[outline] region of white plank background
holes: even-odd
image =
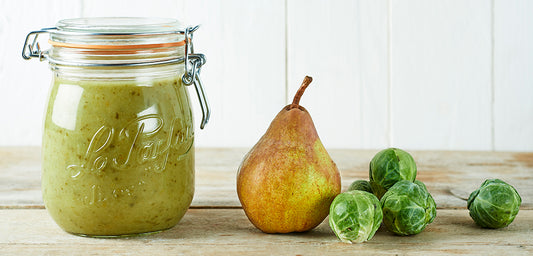
[[[496,149],[503,150],[511,150],[522,149],[532,151],[533,147],[533,1],[525,0],[515,1],[506,1],[496,0],[494,11],[494,71],[493,75],[494,89],[493,109],[494,113],[494,144]]]
[[[387,1],[313,1],[299,0],[297,1],[288,1],[287,9],[288,25],[287,29],[288,35],[288,103],[293,97],[305,75],[314,76],[314,81],[302,97],[301,104],[308,109],[313,117],[320,136],[326,147],[379,148],[389,144],[388,137],[389,132],[388,119],[388,62],[387,52],[388,25]]]
[[[392,144],[402,147],[410,148],[422,145],[430,149],[469,149],[482,150],[491,148],[491,2],[484,0],[465,1],[461,0],[444,1],[434,0],[414,0],[412,1],[393,1],[391,7],[391,50],[390,55],[391,75],[391,99]]]
[[[24,37],[29,31],[48,26],[63,18],[98,16],[157,16],[178,18],[188,24],[203,24],[195,37],[196,50],[207,55],[207,62],[202,74],[213,112],[211,121],[205,130],[196,130],[197,147],[251,147],[265,131],[272,119],[285,104],[289,103],[305,75],[313,76],[314,81],[300,101],[311,113],[324,144],[329,148],[366,148],[377,149],[392,146],[412,149],[533,151],[533,1],[471,0],[467,1],[409,0],[404,1],[384,0],[311,0],[252,0],[176,0],[128,1],[94,0],[16,1],[0,0],[0,145],[40,145],[42,119],[51,73],[45,63],[21,60],[20,53]],[[200,118],[197,101],[193,99],[197,125]]]

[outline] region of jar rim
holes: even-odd
[[[128,49],[143,48],[179,47],[185,45],[184,38],[185,30],[179,20],[168,18],[130,17],[94,17],[92,18],[78,18],[61,20],[57,23],[55,28],[49,30],[50,33],[49,42],[53,47],[63,47],[87,49],[123,49],[122,46]]]
[[[176,19],[168,18],[142,17],[89,17],[87,18],[77,18],[60,20],[56,25],[57,30],[56,33],[77,33],[81,34],[118,35],[141,34],[169,34],[184,31],[184,27],[182,23]]]
[[[209,119],[210,113],[207,101],[199,75],[201,67],[205,64],[205,58],[203,54],[195,53],[192,40],[193,34],[200,25],[184,28],[178,20],[163,18],[123,17],[103,17],[101,18],[81,18],[60,20],[55,27],[32,31],[26,35],[22,51],[22,57],[27,60],[34,58],[41,60],[48,60],[51,66],[55,68],[68,67],[110,67],[109,71],[118,68],[127,68],[141,66],[150,66],[183,63],[184,73],[182,77],[183,83],[187,85],[194,84],[200,101],[203,116],[200,128],[203,129]],[[52,47],[47,50],[42,50],[37,39],[40,34],[48,34]],[[116,49],[92,47],[87,45],[133,45]]]
[[[116,65],[120,66],[160,64],[180,62],[184,60],[186,41],[185,32],[182,25],[178,20],[169,18],[131,17],[94,17],[90,18],[77,18],[60,20],[54,29],[50,30],[49,44],[53,47],[47,52],[49,61],[61,65],[65,64],[87,66]]]

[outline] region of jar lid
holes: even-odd
[[[185,45],[184,36],[185,30],[182,24],[175,19],[161,18],[121,17],[102,17],[100,18],[86,18],[66,19],[58,22],[54,30],[50,31],[50,38],[49,43],[55,47],[61,47],[85,49],[97,49],[112,50],[157,48],[170,47],[177,47]]]
[[[183,31],[184,28],[180,22],[174,19],[164,18],[125,17],[102,17],[98,18],[80,18],[60,20],[56,25],[59,31],[72,32],[77,32],[93,34],[146,34],[169,33],[174,33],[177,31]]]
[[[184,28],[180,22],[174,19],[162,18],[122,17],[103,17],[101,18],[87,18],[65,19],[58,22],[55,27],[33,31],[27,34],[22,51],[22,57],[27,60],[34,58],[41,60],[48,60],[51,66],[95,67],[93,68],[108,67],[128,68],[132,67],[183,63],[183,71],[182,82],[186,85],[194,84],[200,103],[203,116],[200,128],[204,128],[210,117],[210,111],[199,75],[201,67],[205,64],[205,58],[203,54],[195,53],[192,40],[193,34],[200,26],[188,27]],[[49,41],[52,46],[49,50],[42,50],[37,39],[40,34],[49,34]]]

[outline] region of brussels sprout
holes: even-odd
[[[432,222],[436,216],[436,205],[434,200],[424,184],[419,181],[413,182],[404,180],[398,182],[387,191],[380,200],[383,208],[383,221],[388,230],[398,235],[412,235],[417,234],[424,230],[427,225]]]
[[[500,228],[508,226],[515,218],[519,210],[522,201],[520,196],[514,187],[499,179],[488,179],[482,183],[481,187],[470,194],[467,203],[470,215],[477,225],[486,228]]]
[[[372,238],[382,222],[383,216],[381,206],[379,201],[373,194],[363,191],[355,190],[339,194],[333,201],[330,207],[329,224],[331,228],[339,239],[344,242],[349,243],[353,242],[358,243],[366,241]]]
[[[387,190],[400,180],[414,181],[416,177],[417,171],[416,163],[410,154],[400,149],[394,148],[390,148],[378,152],[373,158],[370,163],[369,173],[370,183],[373,193],[380,199]]]
[[[372,193],[372,189],[369,182],[365,180],[357,180],[353,182],[348,189],[348,191],[356,190],[365,191],[371,193]]]

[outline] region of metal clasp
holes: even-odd
[[[185,56],[184,67],[185,71],[182,77],[182,82],[186,85],[190,85],[194,83],[195,88],[200,104],[202,112],[202,119],[200,127],[202,130],[208,122],[210,117],[210,110],[206,95],[204,91],[200,77],[200,73],[202,65],[206,62],[204,54],[195,54],[192,41],[193,36],[193,32],[197,30],[200,27],[198,26],[187,28],[185,32]]]
[[[200,79],[200,73],[202,65],[206,62],[204,54],[194,53],[194,48],[192,40],[193,34],[199,27],[199,25],[193,27],[189,27],[184,31],[177,31],[177,33],[183,33],[185,36],[185,40],[184,73],[182,77],[182,81],[186,86],[194,84],[201,108],[203,116],[200,127],[202,130],[208,122],[210,117],[210,111],[209,104]],[[65,63],[70,65],[83,66],[106,66],[106,64],[85,64],[61,62],[48,58],[48,50],[42,50],[38,41],[38,35],[45,33],[49,33],[54,31],[59,32],[57,28],[53,27],[30,32],[26,37],[22,51],[22,57],[27,60],[38,57],[40,61],[47,59],[51,62],[58,63]],[[181,59],[167,61],[144,63],[134,63],[116,64],[122,66],[128,66],[148,64],[164,64],[174,62]],[[105,33],[98,33],[90,34],[91,35],[108,35]]]
[[[30,32],[26,37],[24,45],[22,51],[22,57],[27,60],[28,60],[34,57],[38,57],[40,61],[43,61],[46,57],[48,52],[46,49],[45,51],[41,50],[39,43],[37,40],[39,35],[44,33],[48,33],[52,30],[56,30],[55,26],[54,28],[44,28],[40,30]],[[29,42],[32,41],[31,45]],[[33,40],[31,40],[32,38],[33,36]]]

